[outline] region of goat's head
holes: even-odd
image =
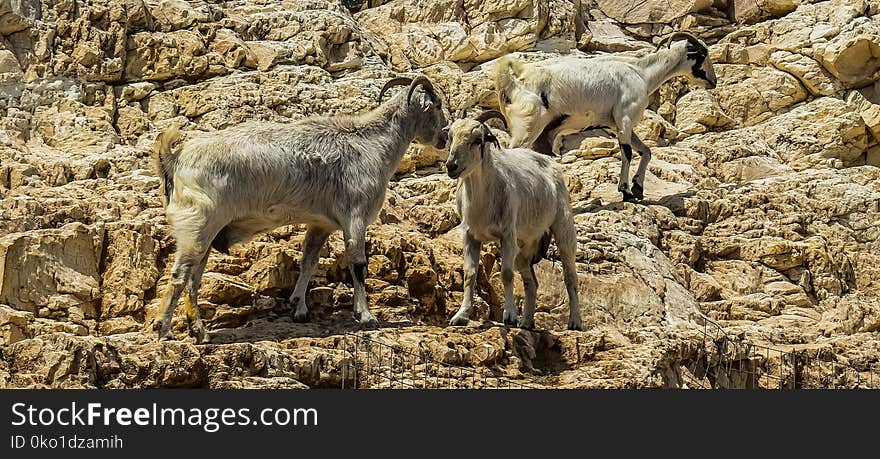
[[[671,48],[674,43],[683,39],[684,44],[676,46],[684,46],[684,58],[686,62],[682,64],[685,69],[682,69],[684,74],[693,82],[707,89],[714,89],[717,84],[717,80],[711,60],[708,55],[709,51],[706,45],[692,34],[685,32],[674,32],[662,40],[658,45],[658,49],[664,45]]]
[[[408,106],[408,112],[412,117],[410,121],[415,128],[415,140],[420,143],[432,145],[438,149],[445,149],[447,141],[447,133],[446,128],[448,121],[443,109],[443,98],[438,94],[430,80],[423,76],[419,76],[414,79],[403,77],[393,79],[387,82],[380,92],[379,98],[380,102],[386,91],[393,86],[405,85],[409,86],[406,96],[406,102]]]
[[[481,163],[491,145],[500,146],[496,137],[485,123],[490,119],[499,118],[506,128],[506,123],[502,114],[494,110],[484,112],[475,119],[460,119],[453,122],[449,129],[450,151],[446,166],[449,177],[455,179],[469,175],[476,169],[475,165]]]

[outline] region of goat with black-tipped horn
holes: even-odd
[[[711,89],[716,86],[716,78],[706,45],[688,32],[675,32],[661,41],[654,52],[640,58],[616,55],[588,58],[568,56],[532,63],[524,63],[512,56],[504,56],[495,64],[495,80],[500,109],[510,125],[511,139],[510,146],[531,147],[544,154],[553,155],[554,142],[557,136],[592,128],[605,128],[615,132],[621,147],[622,161],[618,187],[625,201],[631,202],[643,199],[645,174],[651,157],[650,149],[633,133],[633,128],[641,120],[650,97],[663,83],[676,76],[684,76],[699,85]],[[640,164],[630,186],[629,171],[633,147],[641,154]]]
[[[375,220],[383,203],[387,185],[412,140],[445,149],[447,120],[440,97],[429,80],[421,76],[414,79],[398,78],[389,81],[380,92],[380,99],[393,86],[406,85],[407,89],[368,113],[357,115],[317,116],[289,123],[253,122],[190,139],[174,152],[171,147],[178,135],[177,129],[166,130],[158,137],[154,149],[158,174],[162,177],[167,206],[167,217],[177,244],[170,285],[162,299],[161,316],[154,324],[160,338],[170,338],[172,317],[180,296],[185,289],[190,332],[199,343],[207,338],[198,307],[198,290],[210,249],[228,253],[230,246],[283,225],[303,224],[307,226],[298,278],[290,299],[294,321],[307,321],[309,312],[305,291],[317,265],[319,252],[329,235],[340,228],[343,232],[352,277],[356,318],[365,328],[379,325],[367,305],[364,282],[366,276],[365,229]]]
[[[555,239],[562,264],[569,301],[569,329],[581,329],[581,316],[577,289],[576,254],[576,238],[569,194],[559,164],[546,156],[525,148],[502,148],[485,122],[494,118],[505,119],[498,111],[487,111],[472,119],[455,120],[449,130],[450,153],[446,164],[448,176],[459,181],[456,193],[457,209],[462,221],[464,256],[464,298],[460,308],[450,321],[450,325],[464,325],[468,323],[472,310],[474,290],[482,243],[501,241],[501,271],[504,290],[503,322],[508,325],[533,328],[538,285],[533,266],[546,256],[551,236]],[[514,301],[513,288],[514,270],[519,271],[523,281],[525,297],[521,321]]]

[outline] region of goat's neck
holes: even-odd
[[[399,163],[415,136],[415,125],[412,121],[411,115],[408,111],[408,105],[401,103],[389,103],[377,109],[378,113],[371,117],[373,121],[368,128],[377,131],[384,144],[379,152],[383,169],[389,178],[395,172]]]
[[[490,146],[487,146],[482,159],[477,165],[477,169],[471,172],[467,177],[463,179],[462,183],[469,198],[471,201],[482,199],[488,196],[492,181],[496,178],[496,172],[491,159]]]
[[[642,76],[647,84],[647,94],[649,95],[653,93],[665,82],[681,73],[681,69],[682,53],[680,49],[663,47],[655,52],[643,57],[639,60]]]

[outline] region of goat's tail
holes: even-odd
[[[517,80],[522,74],[523,70],[523,62],[511,55],[507,55],[500,58],[496,63],[494,67],[494,77],[496,86],[496,90],[501,100],[510,100],[514,88],[518,85]]]
[[[155,173],[162,178],[162,190],[166,200],[165,205],[170,201],[174,186],[174,175],[178,154],[171,151],[171,145],[180,137],[179,126],[173,125],[160,133],[154,144],[152,152],[153,165]]]

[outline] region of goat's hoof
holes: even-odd
[[[503,314],[503,322],[506,326],[517,327],[519,322],[517,315],[515,313],[511,315],[505,310]]]
[[[643,200],[644,198],[644,191],[642,185],[640,185],[636,183],[635,182],[632,186],[631,191],[631,195],[637,200]]]
[[[205,330],[200,330],[202,331],[194,333],[190,336],[193,336],[195,340],[195,344],[199,345],[200,344],[208,344],[210,343],[210,339]]]
[[[581,320],[576,320],[578,321],[569,321],[568,325],[568,329],[571,330],[581,331],[582,329]]]
[[[189,335],[195,338],[196,344],[207,344],[209,341],[204,325],[200,322],[194,322],[189,325],[188,329]]]
[[[469,321],[470,320],[466,317],[455,315],[449,322],[450,327],[451,326],[464,326],[468,325]]]
[[[638,200],[635,195],[627,191],[622,191],[623,195],[623,202],[636,203]]]
[[[527,330],[532,330],[535,328],[534,321],[527,321],[523,319],[519,321],[519,328]]]
[[[379,323],[375,317],[370,316],[369,318],[362,318],[359,322],[360,328],[366,330],[374,330],[379,328]]]
[[[304,323],[308,322],[310,317],[308,309],[303,310],[297,309],[293,315],[293,321],[299,323]]]
[[[166,341],[173,340],[173,335],[171,331],[170,323],[166,323],[165,321],[160,319],[155,322],[153,326],[153,330],[157,332],[158,338],[161,341]]]

